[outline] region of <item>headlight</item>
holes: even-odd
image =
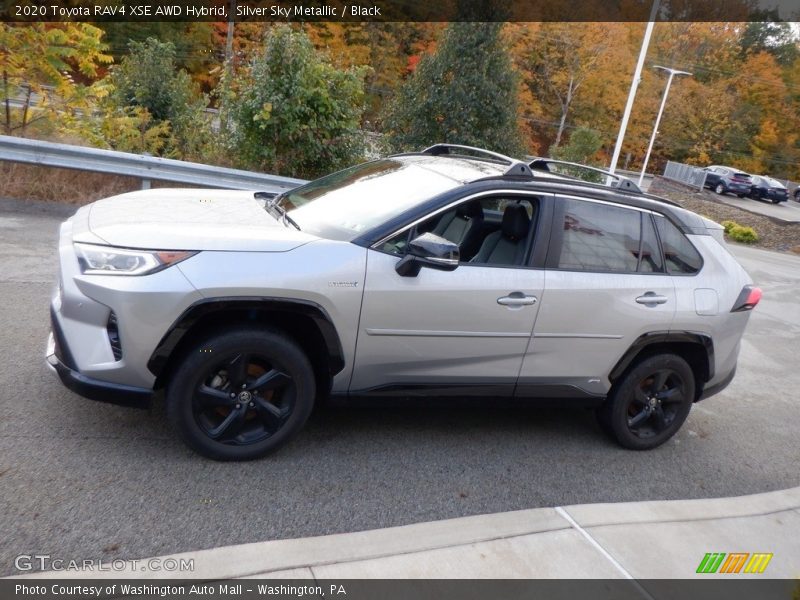
[[[125,275],[133,276],[149,274],[164,269],[198,253],[194,251],[153,251],[137,250],[79,243],[74,244],[82,274]]]

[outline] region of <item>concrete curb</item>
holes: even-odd
[[[194,572],[142,571],[129,561],[123,571],[54,571],[25,575],[34,578],[130,578],[215,580],[261,576],[267,578],[469,577],[474,578],[532,577],[557,578],[683,578],[695,576],[695,569],[706,552],[771,552],[775,554],[766,577],[800,577],[800,542],[795,533],[800,530],[800,487],[785,490],[733,498],[578,505],[482,515],[376,530],[308,538],[268,541],[189,552],[157,558],[194,559]]]

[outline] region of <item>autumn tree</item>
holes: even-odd
[[[423,58],[413,74],[399,89],[386,114],[384,124],[390,147],[396,150],[417,149],[436,142],[447,142],[483,147],[513,155],[524,153],[517,122],[518,77],[513,69],[501,35],[501,24],[458,22],[449,25],[434,54]]]
[[[0,70],[2,77],[0,84],[0,103],[4,109],[3,124],[4,133],[25,135],[32,124],[47,120],[53,123],[69,119],[77,111],[88,110],[98,91],[90,86],[79,83],[78,78],[91,83],[112,59],[106,52],[101,30],[87,23],[32,23],[21,25],[0,23]]]
[[[535,30],[526,30],[522,42],[525,47],[519,60],[520,66],[525,76],[525,84],[546,103],[551,103],[554,107],[552,111],[558,122],[553,146],[558,148],[567,125],[567,119],[574,101],[589,77],[596,71],[600,60],[611,41],[604,24],[588,23],[543,23]]]
[[[364,97],[363,81],[365,68],[336,69],[324,55],[315,51],[307,35],[286,26],[276,26],[267,36],[263,53],[254,59],[240,86],[240,92],[231,98],[230,116],[233,124],[230,145],[245,165],[284,175],[312,177],[352,164],[361,158],[363,151],[362,136],[359,129]]]

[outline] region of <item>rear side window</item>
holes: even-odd
[[[682,232],[664,217],[658,216],[655,221],[662,247],[667,270],[670,274],[689,275],[697,273],[702,266],[702,259],[699,253]]]
[[[662,261],[649,215],[633,209],[606,204],[567,199],[560,199],[562,215],[559,219],[552,242],[558,257],[555,267],[566,270],[633,273],[638,272],[662,272]]]

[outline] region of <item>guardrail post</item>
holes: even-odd
[[[147,190],[151,189],[151,180],[148,178],[142,178],[141,181],[141,189],[143,190]],[[148,152],[142,152],[142,156],[150,157],[152,154]]]

